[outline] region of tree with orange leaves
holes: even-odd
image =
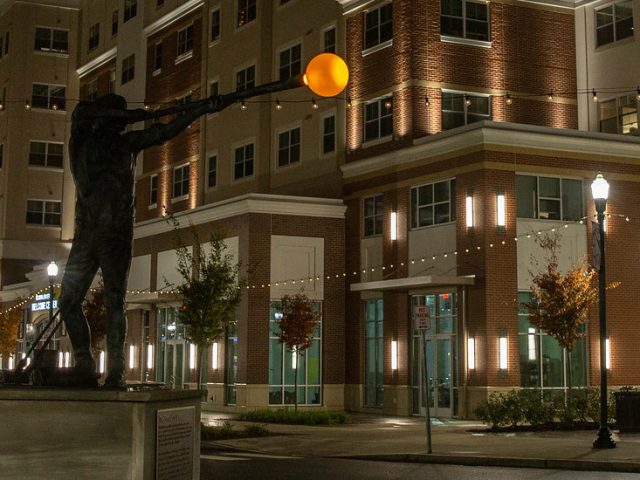
[[[317,327],[318,315],[314,310],[312,303],[302,290],[294,295],[285,295],[281,298],[280,305],[281,316],[277,322],[279,330],[276,334],[283,345],[296,356],[296,361],[300,354],[305,352],[311,345],[313,341],[313,333]],[[295,409],[297,412],[298,398],[297,392],[298,378],[298,373],[296,368],[294,384],[294,401]]]
[[[0,313],[0,355],[7,357],[14,353],[16,350],[17,339],[19,326],[22,319],[23,312],[22,308],[14,307],[6,310]],[[18,300],[17,304],[21,304],[21,300]]]
[[[538,239],[539,244],[547,253],[545,259],[547,263],[545,271],[532,276],[532,299],[522,305],[530,315],[529,319],[532,324],[555,338],[561,347],[567,351],[568,367],[568,376],[567,380],[569,403],[571,399],[571,353],[577,341],[585,335],[582,326],[587,320],[589,308],[598,299],[598,292],[595,284],[596,272],[583,261],[573,266],[564,274],[560,272],[558,262],[558,244],[560,237],[557,233],[553,235],[544,235]]]

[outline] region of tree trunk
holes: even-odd
[[[196,360],[196,374],[197,378],[196,379],[197,389],[202,391],[202,367],[204,354],[206,350],[206,346],[204,348],[199,345],[197,345],[198,350],[198,354]]]
[[[570,409],[572,406],[572,367],[571,350],[565,349],[567,357],[567,404]]]

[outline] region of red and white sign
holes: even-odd
[[[428,306],[415,306],[413,310],[413,317],[415,328],[418,330],[429,330],[431,327],[431,323],[430,310]]]

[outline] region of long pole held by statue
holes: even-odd
[[[427,453],[431,455],[432,451],[431,419],[430,417],[430,395],[428,381],[428,367],[426,345],[426,331],[431,328],[430,307],[426,306],[415,306],[413,314],[415,327],[420,331],[422,348],[420,349],[422,360],[422,388],[423,398],[425,402],[425,416],[427,443]]]

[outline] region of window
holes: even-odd
[[[173,197],[174,199],[182,197],[185,197],[189,195],[189,165],[188,163],[174,168],[173,183]]]
[[[98,88],[97,79],[95,79],[87,83],[85,93],[85,101],[95,101],[98,96]]]
[[[237,0],[237,27],[240,27],[256,19],[256,0]]]
[[[301,71],[301,44],[297,44],[289,48],[281,51],[279,55],[279,80],[284,80],[298,75]]]
[[[386,137],[391,135],[393,131],[393,105],[392,96],[382,98],[372,101],[365,104],[364,121],[364,140],[365,142]]]
[[[311,346],[303,352],[297,354],[286,349],[277,336],[279,331],[277,321],[279,314],[280,302],[272,302],[270,310],[269,347],[269,405],[294,405],[296,396],[298,404],[307,405],[321,405],[321,353],[322,349],[321,340],[322,323],[321,318],[322,307],[320,302],[313,302],[312,309],[319,314],[319,320],[313,333]],[[297,393],[294,389],[297,382]]]
[[[391,41],[393,32],[392,25],[392,3],[390,2],[374,10],[365,13],[364,50],[368,49]]]
[[[632,134],[637,134],[638,126],[638,111],[636,98],[633,94],[624,96],[601,102],[599,105],[600,131],[607,133]]]
[[[36,27],[35,46],[35,50],[49,52],[68,53],[68,31],[58,29],[43,27]],[[6,49],[8,46],[8,31],[5,45]]]
[[[220,14],[220,8],[218,7],[211,11],[210,32],[210,41],[212,42],[220,40],[221,29]]]
[[[455,201],[456,194],[455,185],[455,179],[447,180],[419,186],[411,188],[411,228],[415,228],[439,224],[447,223],[455,221],[456,204]]]
[[[518,303],[520,307],[518,317],[518,334],[521,387],[540,388],[567,387],[566,373],[570,364],[572,370],[570,375],[572,386],[585,386],[587,379],[586,358],[587,338],[582,338],[577,341],[571,353],[571,363],[567,360],[568,353],[558,343],[556,339],[533,326],[529,321],[529,316],[522,304],[530,301],[532,297],[530,292],[518,292]]]
[[[473,40],[485,41],[489,41],[489,32],[488,7],[487,3],[476,2],[467,0],[441,0],[441,35],[450,36]]]
[[[124,13],[123,18],[124,22],[126,22],[131,19],[135,17],[137,13],[137,0],[124,0]]]
[[[49,108],[63,110],[65,109],[65,95],[66,89],[64,86],[60,86],[43,84],[34,84],[32,86],[32,95],[31,104],[33,108],[43,108],[47,109]]]
[[[217,156],[218,155],[214,154],[209,156],[208,161],[207,184],[209,188],[213,188],[217,186]]]
[[[114,10],[112,13],[111,32],[111,36],[116,36],[118,32],[118,22],[119,14],[118,10]]]
[[[193,51],[193,25],[190,25],[178,31],[177,38],[177,53],[178,57],[189,54]]]
[[[96,23],[89,28],[89,43],[88,47],[89,51],[90,51],[96,48],[99,44],[100,24]]]
[[[378,235],[382,235],[383,223],[383,195],[376,195],[376,196],[365,198],[363,202],[363,215],[364,235],[365,237]]]
[[[210,96],[215,96],[219,95],[219,81],[217,80],[215,80],[210,82]]]
[[[446,130],[484,120],[490,120],[490,97],[453,92],[442,92],[442,130]]]
[[[278,166],[280,167],[292,164],[300,161],[300,128],[298,127],[279,133],[278,138]]]
[[[135,73],[135,54],[133,54],[123,59],[122,64],[121,80],[121,84],[123,85],[134,79]]]
[[[162,65],[162,42],[159,42],[154,45],[153,50],[153,73],[155,74],[160,73]]]
[[[159,178],[157,174],[150,175],[150,187],[149,206],[152,207],[157,205],[158,195]]]
[[[185,105],[192,102],[192,96],[193,95],[190,94],[183,96],[176,99],[176,103],[175,101],[176,106],[180,106]],[[176,118],[180,116],[184,115],[184,112],[177,112],[176,114]]]
[[[323,51],[329,53],[336,53],[336,27],[331,27],[323,32]]]
[[[29,199],[27,201],[26,224],[36,225],[59,226],[61,225],[61,201],[55,201],[35,200]]]
[[[633,25],[632,0],[623,0],[595,10],[596,20],[596,46],[600,46],[633,36]]]
[[[224,400],[226,405],[235,405],[237,401],[237,391],[236,386],[238,378],[238,363],[239,358],[238,349],[238,343],[237,324],[234,324],[227,327],[225,342],[226,346],[225,356],[226,360],[225,365],[225,383],[226,387]]]
[[[57,168],[62,168],[63,164],[63,143],[56,143],[32,141],[30,142],[29,165],[50,167]]]
[[[530,218],[571,221],[580,220],[583,216],[583,188],[581,180],[551,177],[542,177],[526,175],[516,175],[516,202],[518,218]]]
[[[252,176],[254,167],[254,143],[235,148],[234,165],[234,179],[236,180]]]
[[[335,151],[336,129],[335,115],[331,115],[323,118],[322,143],[322,153],[327,154],[331,153]]]
[[[241,91],[246,90],[255,86],[255,66],[252,65],[236,73],[236,91]]]
[[[383,299],[365,300],[364,311],[364,324],[365,350],[364,354],[365,370],[365,381],[364,404],[368,407],[382,407],[384,398],[383,392],[384,378],[384,364]]]

